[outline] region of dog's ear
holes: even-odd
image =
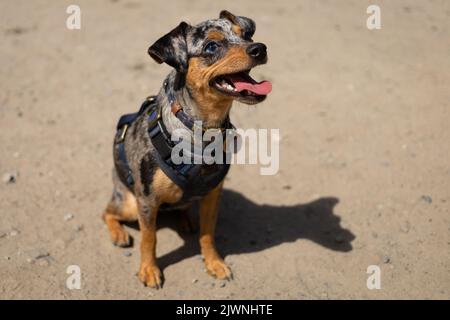
[[[222,10],[220,13],[219,18],[222,19],[226,19],[233,23],[234,24],[238,24],[236,19],[237,17],[233,14],[226,10]]]
[[[230,11],[222,10],[220,14],[219,18],[228,20],[234,25],[238,26],[241,30],[243,38],[249,40],[251,39],[255,32],[256,27],[255,22],[251,19],[246,17],[240,16],[236,16],[229,12]]]
[[[188,68],[188,57],[186,35],[188,28],[191,26],[185,22],[181,22],[177,27],[159,39],[152,45],[148,48],[148,54],[158,63],[166,63],[174,68],[179,72],[185,73]]]

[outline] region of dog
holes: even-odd
[[[214,237],[217,213],[223,182],[229,167],[226,163],[186,165],[174,164],[169,155],[174,145],[170,138],[175,129],[184,129],[187,135],[192,134],[194,122],[200,120],[204,128],[222,131],[232,128],[229,118],[230,109],[234,100],[247,104],[255,104],[263,101],[271,90],[271,84],[267,81],[256,82],[249,74],[251,68],[267,63],[267,49],[265,45],[252,40],[255,30],[255,22],[248,18],[234,15],[224,9],[217,19],[208,20],[194,26],[184,22],[156,41],[147,51],[158,64],[165,63],[173,67],[158,95],[146,99],[138,113],[123,116],[119,121],[114,142],[113,194],[102,216],[109,230],[110,238],[115,245],[125,247],[130,245],[130,237],[121,222],[138,220],[141,234],[140,252],[141,256],[140,269],[137,275],[145,286],[161,289],[163,279],[156,257],[156,222],[158,213],[172,208],[185,213],[195,201],[199,202],[200,228],[199,243],[207,272],[218,279],[232,279],[232,272],[216,250]]]

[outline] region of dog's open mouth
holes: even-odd
[[[249,74],[250,69],[242,72],[217,76],[212,80],[211,85],[220,92],[226,95],[232,96],[245,103],[251,104],[263,101],[267,95],[272,91],[272,84],[268,81],[256,82]]]

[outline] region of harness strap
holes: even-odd
[[[131,125],[137,118],[139,116],[144,112],[149,105],[156,102],[156,96],[150,96],[146,98],[146,99],[142,104],[138,112],[129,114],[122,115],[119,119],[118,123],[117,124],[117,130],[119,130],[125,126],[126,125]]]
[[[156,152],[155,159],[162,170],[169,178],[183,190],[183,200],[198,196],[203,196],[221,182],[228,172],[231,164],[214,164],[210,165],[189,163],[190,164],[174,164],[171,159],[171,154],[174,144],[171,140],[168,132],[161,117],[161,107],[156,104],[156,97],[153,96],[146,99],[137,113],[129,114],[122,116],[119,120],[115,142],[115,150],[116,154],[115,161],[116,168],[120,179],[127,186],[129,190],[133,192],[134,180],[132,173],[127,160],[124,141],[128,127],[142,114],[148,110],[148,133]],[[227,128],[233,128],[231,123],[227,121]]]
[[[124,142],[119,142],[121,143],[115,143],[115,151],[117,154],[115,161],[116,170],[121,181],[127,186],[130,191],[132,191],[135,182],[134,181],[133,175],[128,163],[125,150],[125,146]]]
[[[115,160],[115,164],[120,180],[127,186],[130,191],[133,191],[133,187],[135,182],[133,177],[132,172],[127,159],[124,140],[128,129],[133,122],[146,110],[149,105],[156,102],[156,96],[149,96],[142,104],[138,112],[124,115],[120,117],[117,126],[117,131],[115,139],[114,148],[114,152],[116,153]]]

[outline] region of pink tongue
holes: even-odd
[[[252,92],[258,95],[266,95],[270,93],[272,89],[272,84],[268,81],[262,81],[258,83],[249,76],[232,76],[234,77],[230,77],[230,79],[233,83],[234,86],[238,92],[240,92],[244,90],[247,90]]]

